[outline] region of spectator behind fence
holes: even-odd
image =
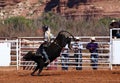
[[[88,49],[91,54],[90,59],[91,57],[91,65],[93,69],[97,69],[98,63],[98,43],[95,42],[95,37],[91,37],[91,42],[87,44],[86,49]]]
[[[97,69],[98,63],[98,43],[95,42],[95,37],[91,37],[91,42],[87,44],[86,48],[88,49],[91,54],[90,59],[91,57],[91,65],[93,69]]]
[[[120,28],[120,22],[115,20],[112,20],[109,26],[110,29],[115,28]],[[112,30],[112,37],[115,38],[120,38],[120,30]]]
[[[62,70],[68,70],[68,65],[69,57],[69,53],[68,55],[69,51],[68,44],[62,49],[61,56],[62,66]]]
[[[72,46],[73,50],[75,54],[74,53],[75,60],[76,64],[75,62],[76,66],[76,70],[82,70],[82,54],[81,53],[83,46],[80,41],[79,37],[76,37],[76,39]]]

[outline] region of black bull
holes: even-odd
[[[70,32],[64,31],[60,31],[54,41],[55,42],[53,42],[47,47],[46,51],[49,57],[50,61],[51,62],[57,58],[58,56],[59,58],[62,48],[66,46],[67,43],[69,45],[69,49],[70,47],[71,39],[75,40],[74,36],[69,33]],[[41,71],[42,73],[43,68],[47,66],[48,64],[49,63],[45,63],[45,59],[42,58],[42,56],[38,56],[34,54],[36,53],[32,53],[31,51],[29,52],[25,55],[24,55],[23,59],[28,60],[32,60],[36,62],[37,64],[36,68],[34,70],[31,74],[32,75],[34,75],[35,72],[38,71],[38,74],[36,75],[40,75]],[[67,35],[68,36],[65,35],[66,33],[70,35],[69,36]]]

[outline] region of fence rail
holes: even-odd
[[[23,68],[26,69],[31,69],[35,67],[33,66],[37,66],[36,65],[33,61],[23,61],[22,58],[28,51],[33,51],[35,52],[39,46],[43,41],[42,42],[42,38],[37,37],[31,38],[33,37],[29,38],[31,37],[27,38],[27,37],[22,38],[24,37],[20,38],[19,39],[19,52],[20,50],[19,55],[19,67],[25,67]],[[98,68],[111,68],[110,52],[110,40],[109,36],[96,36],[96,40],[97,40],[96,42],[98,43],[100,48],[99,47],[99,51],[98,55],[99,53],[98,64]],[[90,59],[91,61],[90,57],[90,53],[86,49],[85,47],[88,42],[89,42],[90,38],[90,36],[85,36],[87,37],[79,37],[81,40],[82,45],[83,43],[82,56],[83,56],[82,59],[82,67],[85,68],[91,68],[90,64],[91,65]],[[76,66],[76,64],[80,64],[80,63],[75,62],[76,57],[75,59],[74,54],[75,54],[72,50],[69,54],[69,56],[70,54],[69,59],[67,63],[70,68],[73,68],[71,67],[75,68]],[[56,68],[62,67],[61,56],[59,57],[49,65],[47,66],[50,67],[58,67]],[[24,41],[25,38],[28,41]],[[28,68],[29,65],[29,67],[33,67],[31,68]],[[28,67],[26,68],[25,68],[26,66]]]
[[[18,69],[22,67],[24,69],[31,69],[35,67],[37,65],[32,61],[23,61],[22,58],[28,51],[31,51],[36,52],[36,51],[39,46],[43,41],[42,42],[43,38],[41,37],[21,37],[11,40],[7,39],[9,38],[4,38],[0,39],[0,43],[3,42],[7,42],[11,43],[11,59],[10,66],[16,66],[17,70]],[[96,41],[99,45],[99,49],[98,49],[99,51],[98,56],[99,54],[98,63],[98,68],[104,68],[102,69],[109,68],[107,69],[111,68],[112,65],[111,62],[112,57],[111,59],[110,44],[111,46],[110,41],[110,40],[109,36],[96,36]],[[82,61],[81,63],[79,62],[75,62],[76,58],[74,56],[75,53],[72,51],[70,51],[68,60],[67,65],[68,63],[69,68],[75,68],[77,63],[78,64],[82,64],[82,67],[85,68],[91,68],[91,61],[90,54],[88,50],[86,50],[86,45],[89,41],[90,40],[90,36],[85,36],[87,37],[79,37],[81,40],[82,45],[83,43],[82,56]],[[59,57],[49,65],[47,66],[50,67],[55,67],[57,68],[62,67],[62,63],[63,64],[61,60],[62,60],[61,54],[60,57]],[[81,61],[81,58],[79,58],[78,57],[78,61],[80,59]]]

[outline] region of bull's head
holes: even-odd
[[[31,51],[30,51],[25,55],[24,54],[23,59],[27,61],[32,60],[32,56],[36,55]]]
[[[62,31],[60,32],[59,33],[57,37],[56,38],[57,43],[58,42],[61,47],[65,47],[66,44],[68,44],[68,46],[71,50],[71,42],[72,38],[74,41],[75,39],[73,35],[71,35],[72,34],[66,31]],[[69,35],[66,35],[66,33],[69,34]]]

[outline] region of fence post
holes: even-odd
[[[17,71],[19,68],[19,59],[18,48],[18,42],[19,44],[18,39],[16,39],[16,50],[17,62]]]

